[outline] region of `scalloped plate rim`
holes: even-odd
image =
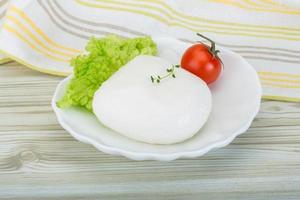
[[[70,79],[73,76],[71,75],[64,79],[58,84],[52,99],[51,105],[61,126],[67,131],[76,139],[82,142],[87,143],[93,145],[97,149],[105,153],[116,155],[120,155],[128,158],[134,160],[151,160],[166,161],[170,161],[175,160],[181,158],[190,158],[199,157],[212,150],[215,149],[224,147],[231,143],[235,138],[246,131],[251,125],[255,117],[258,113],[260,108],[260,101],[257,102],[256,109],[251,117],[249,117],[249,121],[242,127],[235,132],[229,137],[225,139],[215,142],[205,148],[199,149],[200,150],[185,151],[173,153],[164,154],[154,153],[143,153],[125,150],[120,148],[112,147],[111,146],[102,144],[94,140],[80,134],[75,131],[67,124],[59,113],[59,109],[56,105],[56,97],[62,85]],[[262,96],[262,88],[259,82],[260,88],[258,88],[260,96]],[[240,55],[226,48],[222,48],[235,54],[239,56],[243,59]],[[249,64],[254,71],[255,71],[253,67]],[[258,77],[257,72],[256,75]]]

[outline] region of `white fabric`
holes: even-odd
[[[17,60],[27,66],[40,71],[53,74],[64,75],[71,73],[72,69],[69,65],[69,60],[83,50],[88,38],[92,36],[101,37],[108,34],[115,34],[127,37],[134,37],[144,35],[176,37],[183,40],[194,41],[200,40],[195,33],[199,32],[213,39],[221,46],[226,47],[244,56],[255,68],[260,76],[263,87],[264,97],[281,100],[300,101],[300,9],[294,6],[300,4],[295,0],[286,1],[256,0],[251,1],[241,0],[232,1],[225,0],[125,0],[13,0],[7,13],[0,37],[0,49],[9,57]]]

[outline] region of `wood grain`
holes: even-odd
[[[59,126],[50,106],[51,97],[57,84],[62,78],[38,73],[13,62],[0,66],[0,199],[97,199],[231,199],[300,199],[300,104],[270,101],[263,101],[261,110],[251,127],[246,133],[237,138],[227,147],[210,152],[204,156],[196,159],[183,159],[170,162],[144,161],[136,162],[122,157],[107,155],[98,151],[91,146],[77,141]]]

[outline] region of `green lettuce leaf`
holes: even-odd
[[[92,102],[94,94],[104,81],[105,81],[120,68],[138,55],[154,55],[157,53],[157,49],[156,45],[150,37],[142,37],[130,39],[126,39],[112,35],[99,39],[91,38],[86,47],[87,53],[78,56],[71,60],[71,66],[73,66],[74,76],[68,85],[64,96],[57,103],[58,107],[63,108],[74,106],[80,106],[85,108],[90,111],[92,111]]]

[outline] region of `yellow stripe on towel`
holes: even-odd
[[[295,78],[299,78],[300,80],[300,74],[296,74],[282,73],[275,72],[263,71],[259,71],[258,74],[262,76],[262,75],[266,76],[281,77]]]
[[[285,83],[296,84],[300,84],[300,80],[294,80],[284,79],[272,78],[268,78],[261,76],[260,75],[260,80],[265,81],[275,82],[280,83]]]
[[[260,25],[248,24],[233,22],[220,21],[203,18],[198,17],[185,14],[177,11],[170,6],[162,0],[139,0],[134,2],[140,2],[151,3],[154,5],[161,6],[173,14],[173,17],[180,16],[178,17],[184,18],[188,20],[217,25],[221,25],[225,26],[230,29],[234,28],[232,27],[236,27],[238,28],[242,27],[245,29],[251,29],[251,31],[262,31],[268,32],[268,30],[282,30],[299,33],[300,29],[298,28],[287,27],[273,26],[267,25],[269,26]],[[259,29],[260,30],[255,30],[255,29]],[[97,1],[101,1],[103,0],[99,0]],[[108,1],[110,0],[106,0],[104,1]],[[145,4],[141,5],[142,6]],[[219,28],[221,27],[216,27]]]
[[[54,49],[50,48],[52,47],[45,44],[37,37],[27,28],[16,18],[13,16],[9,15],[5,17],[7,18],[6,19],[12,22],[17,26],[23,31],[27,34],[27,36],[31,38],[33,40],[39,45],[47,51],[55,53],[59,55],[62,55],[68,57],[69,59],[75,55],[75,53],[67,53]]]
[[[292,7],[287,7],[289,6],[282,4],[277,3],[279,2],[275,2],[272,0],[262,0],[258,1],[248,0],[243,0],[244,3],[249,5],[252,6],[260,8],[275,9],[273,8],[278,9],[293,10],[293,9],[290,8]]]
[[[14,34],[15,35],[21,40],[26,43],[33,49],[38,52],[46,56],[47,57],[57,61],[64,62],[69,62],[69,59],[65,59],[54,56],[49,54],[43,50],[42,50],[37,47],[32,43],[28,40],[20,33],[15,29],[12,27],[6,24],[4,24],[2,28],[7,31]]]
[[[269,8],[251,7],[245,5],[236,1],[230,0],[209,0],[212,2],[225,4],[224,5],[234,6],[245,10],[255,11],[264,12],[272,12],[284,14],[299,15],[300,15],[300,11],[298,10],[281,9]]]
[[[55,42],[44,33],[31,19],[27,16],[25,12],[21,10],[14,6],[13,6],[8,10],[17,14],[29,24],[41,37],[50,44],[58,48],[75,53],[79,53],[80,51],[76,49],[64,46],[56,42]]]
[[[263,95],[262,98],[268,100],[284,101],[293,102],[300,102],[300,98],[295,98],[283,96],[279,96],[267,95]]]
[[[24,66],[37,71],[48,74],[60,76],[67,76],[71,74],[72,73],[65,72],[55,71],[57,70],[46,69],[41,67],[35,66],[12,54],[3,50],[0,50],[0,54],[1,53],[5,55],[11,59],[16,61]]]
[[[296,89],[300,89],[300,85],[296,85],[280,84],[274,83],[265,81],[261,81],[262,85],[264,86],[277,88],[281,88],[294,89],[292,88]]]
[[[167,25],[171,26],[175,26],[188,29],[189,30],[196,32],[209,32],[230,35],[249,36],[261,38],[266,38],[292,40],[300,41],[300,38],[298,33],[290,33],[290,35],[294,35],[298,37],[293,37],[277,35],[265,35],[265,31],[261,31],[258,33],[262,35],[259,35],[248,31],[242,32],[236,32],[232,31],[229,29],[225,29],[221,30],[217,28],[209,26],[204,25],[200,25],[198,27],[200,28],[196,28],[189,26],[187,26],[181,23],[176,22],[172,20],[167,20],[160,16],[153,13],[144,11],[140,9],[135,9],[117,6],[121,4],[110,6],[97,3],[92,3],[81,0],[75,0],[78,4],[89,7],[106,9],[108,10],[123,11],[142,15],[150,17]]]

